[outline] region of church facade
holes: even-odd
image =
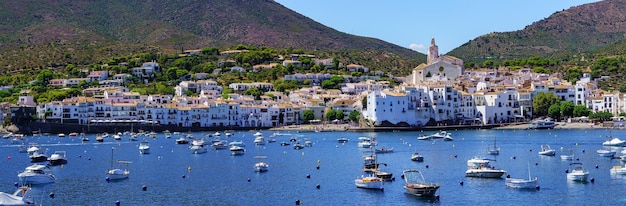
[[[406,78],[406,83],[414,85],[418,85],[423,82],[428,81],[444,81],[453,80],[460,76],[464,74],[464,69],[463,62],[461,59],[451,56],[446,55],[442,56],[439,56],[438,51],[438,47],[435,43],[435,39],[433,38],[429,47],[428,51],[427,64],[421,64],[412,70],[412,74]]]

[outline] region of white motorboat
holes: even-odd
[[[259,136],[263,136],[264,135],[260,132],[256,132],[255,134],[254,132],[254,136],[259,137]]]
[[[528,164],[528,179],[518,179],[507,177],[505,181],[505,186],[507,187],[523,189],[539,189],[539,185],[537,184],[538,180],[537,176],[533,179],[532,180],[530,173],[530,167]]]
[[[294,149],[299,150],[304,148],[304,147],[300,142],[296,142],[293,146]]]
[[[132,162],[128,161],[114,160],[114,152],[115,148],[112,148],[111,163],[110,169],[107,172],[107,180],[120,180],[128,178],[130,173],[128,166]],[[117,168],[114,167],[114,163],[115,163],[119,164]]]
[[[403,170],[403,174],[405,181],[404,187],[407,193],[413,195],[422,197],[423,196],[434,196],[437,190],[439,189],[440,185],[436,183],[432,183],[426,182],[420,170]]]
[[[507,171],[499,169],[496,169],[488,163],[492,160],[486,159],[475,158],[477,157],[474,158],[467,161],[468,170],[465,173],[467,177],[492,178],[501,178],[501,176]]]
[[[178,144],[188,144],[189,142],[185,137],[181,137],[177,139],[176,142]]]
[[[233,133],[231,132],[224,132],[224,135],[227,137],[229,137],[233,135]]]
[[[138,146],[140,153],[141,154],[149,154],[150,152],[150,144],[149,142],[144,140],[145,141],[140,142],[139,147]]]
[[[393,153],[394,149],[393,147],[389,148],[388,148],[383,147],[379,149],[377,148],[375,149],[375,153],[379,154],[386,153]]]
[[[371,174],[367,176],[363,175],[360,177],[355,179],[355,184],[357,188],[371,189],[375,189],[384,190],[384,182],[382,178],[378,177],[373,174]]]
[[[551,156],[555,156],[556,153],[555,150],[551,149],[549,145],[547,144],[542,144],[541,147],[541,151],[538,152],[539,155]]]
[[[138,141],[138,135],[136,134],[131,134],[129,138],[130,141]],[[118,139],[121,140],[121,137]]]
[[[307,147],[312,147],[313,146],[313,142],[308,138],[305,138],[304,146]]]
[[[56,165],[66,164],[67,162],[66,155],[66,151],[56,151],[48,158],[49,164],[53,166]]]
[[[444,141],[453,141],[454,140],[451,135],[451,133],[447,133],[443,138]]]
[[[19,179],[20,183],[24,184],[25,185],[29,185],[53,183],[55,182],[56,178],[51,172],[50,168],[48,166],[37,164],[33,164],[33,165],[26,167],[24,171],[18,174]]]
[[[626,141],[620,139],[616,137],[609,140],[608,140],[602,143],[603,146],[616,146],[620,147],[625,145],[626,143]],[[611,136],[606,137],[608,138]]]
[[[60,133],[59,132],[58,137],[65,137],[65,134],[64,133]]]
[[[192,144],[190,147],[190,149],[193,155],[194,154],[199,154],[206,153],[208,152],[207,148],[202,145],[198,145]]]
[[[14,193],[10,194],[2,192],[0,192],[0,205],[9,205],[18,206],[35,205],[35,203],[33,199],[33,196],[28,194],[28,192],[31,188],[30,187],[22,186],[17,189]]]
[[[234,156],[241,155],[245,154],[245,148],[239,146],[233,145],[231,147],[230,145],[230,150],[232,155]]]
[[[233,141],[229,143],[229,146],[232,146],[245,147],[245,144],[241,141],[236,140],[238,141]]]
[[[213,135],[214,137],[218,137],[222,135],[221,134],[219,131],[216,131]]]
[[[448,131],[442,131],[435,133],[429,136],[432,139],[446,138],[447,137],[452,138],[452,134],[447,132]]]
[[[32,163],[34,163],[48,161],[48,156],[45,154],[46,150],[46,149],[39,149],[35,151],[30,155],[29,156],[30,158]]]
[[[568,180],[576,181],[581,182],[586,182],[588,177],[589,173],[588,171],[584,170],[582,163],[577,163],[579,162],[575,163],[570,163],[570,170],[568,170],[567,177]]]
[[[254,170],[257,172],[264,172],[268,171],[269,167],[269,164],[268,164],[260,160],[263,159],[268,158],[265,156],[257,156],[254,158],[258,159],[257,163],[254,166]]]
[[[359,137],[358,140],[357,146],[360,148],[371,148],[369,147],[373,146],[373,144],[371,139],[367,137]]]
[[[598,151],[597,149],[597,153],[599,156],[606,157],[613,157],[615,155],[616,151],[611,151],[603,149],[599,149]]]
[[[104,135],[100,134],[96,134],[96,141],[99,142],[103,142],[104,140]],[[107,135],[108,137],[108,134]]]
[[[215,142],[212,144],[212,148],[215,150],[219,150],[228,149],[229,146],[228,145],[226,141],[217,141],[219,142]]]
[[[338,143],[345,143],[349,141],[350,140],[344,137],[339,137],[337,140]]]
[[[430,140],[433,138],[429,135],[423,135],[423,134],[417,137],[419,138],[416,139],[421,140]]]
[[[528,129],[553,129],[556,125],[556,124],[551,118],[547,118],[547,119],[533,121],[528,127]]]
[[[413,161],[422,162],[424,161],[424,157],[420,154],[418,152],[414,152],[411,156],[411,160]]]
[[[265,145],[266,142],[263,136],[258,136],[253,140],[255,141],[253,141],[255,145]]]
[[[610,170],[610,174],[613,175],[626,175],[626,167],[620,166],[622,165],[616,165],[618,166],[613,166]]]
[[[205,140],[202,138],[194,138],[191,143],[191,145],[196,145],[201,146],[205,145]]]
[[[121,136],[122,135],[116,134],[114,136],[113,134],[113,139],[116,140],[121,140],[122,139]],[[132,135],[131,136],[132,138]]]

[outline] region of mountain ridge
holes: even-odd
[[[606,0],[572,7],[555,13],[539,21],[533,23],[520,30],[509,32],[495,32],[480,36],[452,50],[448,54],[470,61],[478,62],[489,59],[505,59],[526,58],[534,56],[549,57],[554,54],[565,52],[572,55],[583,55],[612,44],[626,38],[626,0]]]
[[[301,48],[310,50],[383,50],[394,53],[408,59],[425,59],[425,55],[375,38],[355,36],[325,26],[270,0],[218,0],[210,1],[188,0],[131,0],[127,1],[113,0],[78,0],[39,1],[35,0],[7,0],[0,2],[0,29],[7,31],[0,35],[0,59],[11,59],[3,62],[0,66],[14,69],[75,63],[97,62],[104,54],[97,52],[103,50],[110,50],[109,55],[126,54],[134,50],[140,51],[167,51],[174,52],[184,49],[193,49],[207,47],[226,47],[240,44],[281,48]],[[52,56],[39,60],[31,57],[40,57],[42,53],[30,50],[44,50]],[[10,57],[23,54],[29,56],[28,62]]]

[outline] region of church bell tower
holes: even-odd
[[[434,64],[432,63],[436,62],[439,57],[438,52],[438,47],[435,43],[435,39],[433,38],[432,37],[431,44],[428,50],[427,65]]]

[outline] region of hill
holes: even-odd
[[[0,30],[0,68],[5,68],[10,72],[18,72],[25,69],[71,64],[84,65],[115,56],[146,52],[154,52],[175,53],[183,49],[194,49],[208,47],[226,47],[240,44],[281,48],[293,47],[309,50],[380,50],[396,54],[404,58],[425,60],[425,55],[377,39],[350,35],[325,26],[293,11],[271,0],[216,0],[208,1],[186,0],[62,0],[50,1],[28,0],[5,0],[0,2]],[[416,65],[407,65],[410,69]]]
[[[497,32],[484,35],[474,39],[447,53],[471,62],[479,63],[487,59],[493,59],[500,60],[504,59],[525,58],[536,56],[549,57],[553,55],[563,56],[584,55],[590,52],[615,43],[625,38],[626,28],[626,0],[607,0],[578,6],[557,12],[542,20],[535,22],[521,30],[510,32]]]

